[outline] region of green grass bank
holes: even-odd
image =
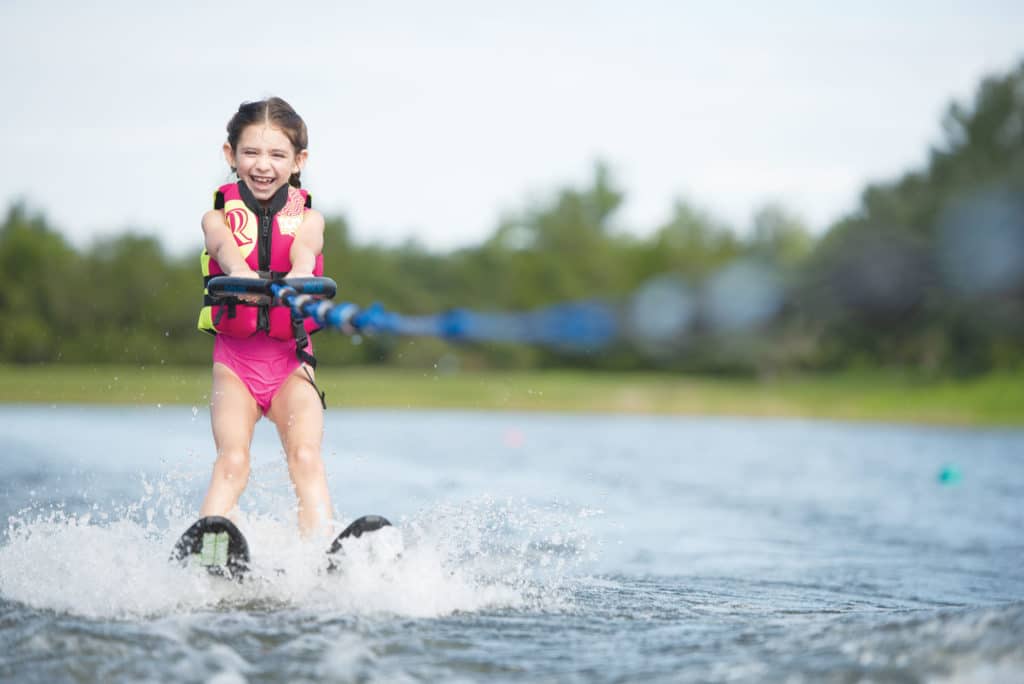
[[[714,379],[655,373],[601,373],[577,371],[463,372],[449,375],[410,370],[354,367],[321,369],[317,379],[327,394],[329,408],[461,408],[491,410],[546,411],[800,417],[963,425],[1024,425],[1024,372],[995,374],[969,380],[928,380],[878,372],[824,376],[799,376],[770,379]],[[187,367],[70,366],[55,364],[38,366],[0,365],[0,403],[160,405],[203,405],[209,401],[210,369]]]

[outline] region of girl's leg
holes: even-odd
[[[276,424],[286,456],[290,475],[298,500],[298,525],[302,536],[308,536],[325,527],[333,517],[324,464],[321,455],[321,445],[323,434],[323,409],[319,397],[301,367],[286,380],[273,398],[267,417]]]
[[[237,375],[222,363],[214,363],[211,396],[211,420],[217,455],[209,488],[200,511],[201,516],[219,515],[226,516],[235,509],[248,480],[250,469],[250,457],[249,452],[255,425],[261,415],[255,400]]]

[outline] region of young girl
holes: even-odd
[[[225,305],[208,299],[200,315],[199,327],[214,334],[211,416],[217,455],[209,488],[201,508],[201,516],[226,516],[235,508],[250,475],[250,447],[256,423],[263,414],[275,424],[286,455],[289,472],[298,500],[298,526],[303,537],[324,530],[333,517],[321,451],[323,427],[323,398],[312,380],[315,361],[307,349],[307,334],[317,328],[312,322],[294,323],[286,307],[259,305],[247,300]],[[243,103],[228,124],[223,153],[239,181],[220,187],[215,196],[214,209],[206,213],[201,221],[205,238],[204,277],[220,275],[254,278],[306,277],[321,274],[324,219],[311,205],[308,193],[300,188],[300,173],[307,160],[307,129],[299,115],[281,98]]]

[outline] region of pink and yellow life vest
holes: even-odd
[[[214,208],[223,210],[225,219],[239,248],[249,267],[263,278],[275,279],[284,277],[291,269],[290,251],[297,231],[311,205],[311,197],[306,190],[286,185],[277,192],[267,206],[262,206],[242,181],[221,186],[215,193]],[[236,337],[247,337],[264,330],[269,336],[280,339],[293,339],[300,337],[304,347],[305,335],[320,329],[312,319],[293,323],[289,307],[251,304],[240,301],[213,301],[206,288],[210,278],[226,274],[204,248],[201,257],[204,291],[204,304],[199,314],[198,329],[211,334],[224,334]],[[319,276],[323,274],[323,256],[318,254],[313,274]]]

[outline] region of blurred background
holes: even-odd
[[[4,64],[0,233],[0,364],[207,365],[210,341],[194,329],[201,298],[199,221],[216,186],[230,179],[220,151],[226,122],[240,102],[278,94],[291,102],[310,127],[310,163],[302,179],[327,219],[325,272],[339,282],[340,298],[413,314],[459,307],[489,311],[526,310],[565,301],[602,300],[615,308],[621,330],[614,346],[598,352],[499,344],[453,347],[437,340],[318,338],[317,355],[328,365],[386,365],[440,370],[554,368],[666,371],[766,378],[781,374],[894,369],[934,379],[1018,372],[1024,353],[1024,5],[1010,2],[868,3],[848,12],[805,2],[757,3],[741,10],[687,2],[531,2],[488,8],[469,2],[308,3],[288,9],[273,3],[39,4],[9,0],[0,5],[0,51]]]

